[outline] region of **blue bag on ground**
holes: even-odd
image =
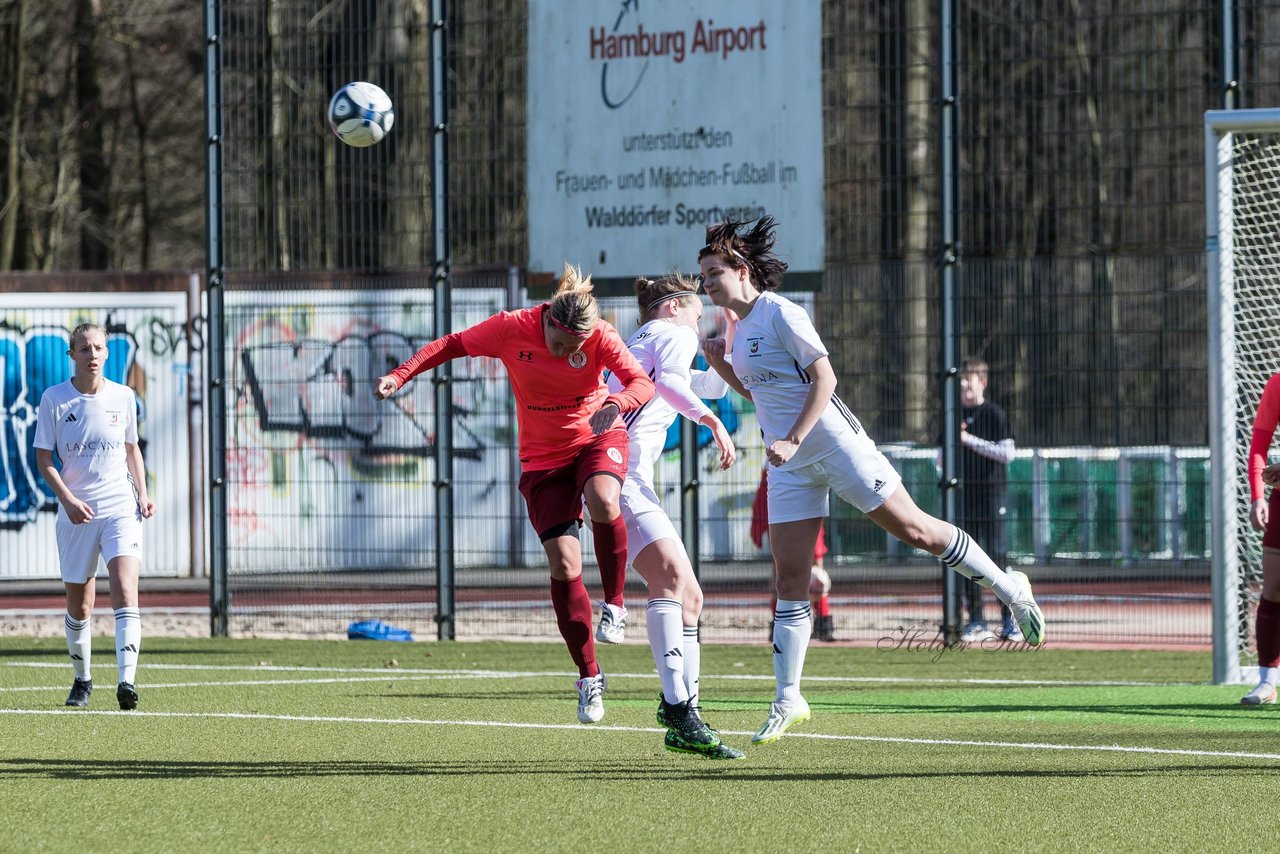
[[[414,640],[412,633],[408,630],[391,625],[380,620],[350,622],[347,631],[348,639],[365,639],[408,642]]]

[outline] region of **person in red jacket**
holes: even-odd
[[[809,593],[814,618],[811,636],[815,639],[826,642],[834,641],[834,620],[830,603],[831,579],[824,566],[824,558],[828,550],[825,544],[824,526],[820,525],[815,543]],[[768,534],[768,501],[767,497],[768,469],[767,465],[762,471],[761,479],[753,501],[751,522],[749,532],[752,542],[759,548],[766,549],[766,538]],[[770,605],[770,615],[776,608],[777,602],[776,595],[772,595]],[[772,640],[773,623],[771,618],[769,626],[769,636]]]
[[[1276,703],[1277,670],[1280,665],[1280,491],[1274,488],[1280,477],[1280,465],[1267,466],[1267,458],[1280,418],[1280,373],[1267,380],[1255,417],[1247,467],[1251,503],[1250,520],[1253,529],[1263,532],[1262,547],[1262,588],[1255,619],[1255,638],[1260,677],[1258,685],[1241,699],[1242,705],[1262,705]],[[1264,483],[1273,487],[1268,496],[1264,496]]]
[[[503,361],[516,399],[521,473],[519,489],[549,560],[552,602],[558,626],[578,670],[578,718],[583,723],[599,722],[604,716],[603,696],[608,683],[597,662],[591,628],[592,608],[582,577],[579,531],[586,501],[606,598],[604,612],[625,619],[623,596],[627,551],[626,528],[620,512],[620,488],[628,470],[628,432],[619,414],[640,408],[654,395],[655,387],[612,325],[600,318],[590,278],[567,264],[551,301],[534,307],[497,314],[467,329],[431,341],[407,361],[375,382],[374,395],[380,401],[398,392],[412,378],[454,358],[488,356]],[[611,395],[601,378],[607,369],[623,384],[621,390]]]

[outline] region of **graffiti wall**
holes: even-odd
[[[74,368],[67,354],[70,330],[82,322],[97,322],[107,329],[108,354],[103,373],[111,380],[131,386],[138,396],[140,442],[148,474],[148,488],[157,505],[157,515],[147,526],[142,574],[157,576],[190,576],[193,572],[190,550],[190,447],[187,397],[191,373],[186,295],[181,293],[149,294],[10,294],[0,304],[0,523],[0,579],[57,579],[59,575],[55,536],[56,498],[36,469],[34,439],[39,402],[45,389],[69,379]]]
[[[373,380],[389,371],[434,337],[429,290],[253,292],[227,294],[228,376],[233,382],[228,398],[229,568],[238,573],[417,568],[434,565],[435,467],[434,384],[430,376],[421,376],[384,402],[371,394]],[[491,359],[455,359],[452,379],[456,563],[460,566],[506,565],[538,544],[526,544],[524,509],[513,487],[518,477],[512,397],[501,364]],[[453,329],[467,327],[506,307],[505,290],[457,290],[453,296]]]
[[[229,567],[236,574],[418,569],[434,565],[435,476],[434,382],[422,375],[385,402],[372,398],[372,383],[435,337],[430,291],[416,290],[228,292],[228,375],[233,383],[228,397]],[[545,559],[516,489],[519,476],[513,398],[501,364],[492,359],[460,359],[453,361],[455,558],[458,567],[541,566]],[[732,473],[718,473],[708,432],[701,437],[702,513],[709,524],[703,546],[706,557],[723,559],[756,554],[748,539],[751,505],[763,457],[754,412],[735,397],[715,404],[743,448],[742,460]],[[498,288],[454,291],[452,328],[458,331],[508,307],[507,292]],[[679,456],[673,449],[659,462],[659,483],[674,519],[679,517]],[[602,299],[602,314],[626,337],[636,326],[634,300]],[[707,311],[704,333],[712,334],[718,312]],[[583,532],[586,560],[593,560],[589,528]],[[531,304],[523,292],[513,302],[516,308]]]

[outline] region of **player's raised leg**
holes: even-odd
[[[986,553],[966,532],[950,523],[927,514],[916,505],[904,486],[900,485],[880,506],[867,512],[867,516],[888,532],[907,544],[933,554],[958,573],[993,591],[1000,601],[1008,606],[1029,645],[1039,646],[1046,635],[1043,615],[1033,596],[1029,579],[1024,573],[1017,571],[1007,573],[997,566]]]
[[[591,521],[593,540],[604,596],[601,608],[601,618],[595,637],[598,642],[618,645],[624,641],[627,613],[624,602],[624,594],[627,560],[627,528],[620,509],[621,482],[611,474],[598,474],[589,478],[583,490],[583,495]],[[612,449],[626,459],[625,444],[620,442],[621,447]]]

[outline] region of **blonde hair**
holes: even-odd
[[[636,278],[633,286],[636,294],[642,322],[648,318],[660,304],[674,298],[682,305],[688,305],[689,301],[697,299],[698,284],[696,280],[688,277],[677,271],[654,280],[643,277]]]
[[[91,322],[84,322],[77,325],[70,333],[68,354],[70,355],[74,350],[76,339],[86,335],[90,332],[95,331],[103,335],[105,340],[106,334],[105,328],[99,324]]]
[[[554,323],[572,334],[587,337],[594,331],[599,319],[599,306],[593,294],[593,284],[589,275],[584,276],[579,268],[566,263],[557,288],[550,302],[549,313]]]

